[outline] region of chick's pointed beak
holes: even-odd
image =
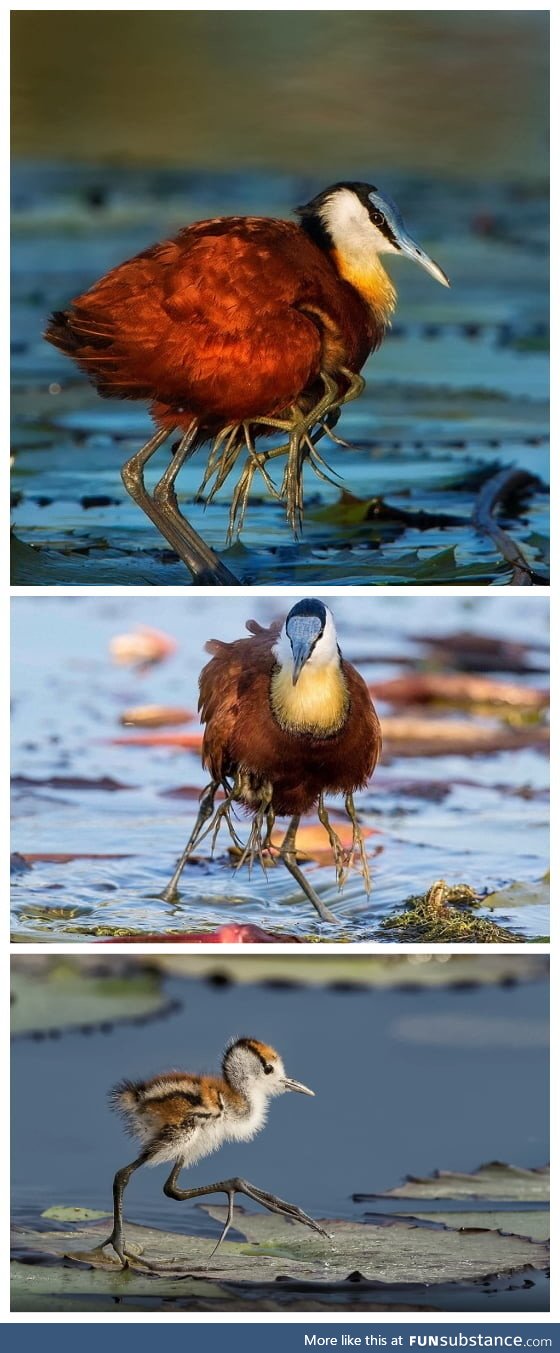
[[[443,286],[450,287],[450,281],[438,264],[425,253],[406,232],[402,231],[396,237],[400,253],[421,266]]]
[[[284,1078],[283,1085],[285,1089],[297,1092],[313,1097],[316,1093],[301,1083],[289,1078]]]

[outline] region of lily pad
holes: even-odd
[[[477,1230],[481,1228],[497,1230],[505,1234],[524,1236],[533,1240],[548,1241],[550,1232],[550,1215],[548,1209],[536,1211],[501,1211],[493,1210],[445,1213],[437,1212],[414,1212],[406,1214],[422,1222],[440,1225],[459,1231]]]
[[[484,901],[484,907],[506,909],[528,905],[537,905],[548,908],[550,903],[550,881],[546,878],[533,883],[514,882],[504,889],[485,896]]]
[[[219,955],[159,954],[151,959],[165,972],[211,980],[217,978],[242,983],[274,983],[316,985],[370,986],[387,988],[402,987],[446,987],[463,984],[498,985],[512,981],[533,981],[544,975],[546,960],[532,954],[485,954],[484,964],[476,964],[476,973],[469,955],[391,954],[389,961],[386,955],[365,955],[355,951],[346,955],[342,946],[342,952],[332,955],[291,953],[288,966],[284,955],[244,955],[219,951]]]
[[[127,1224],[127,1241],[138,1257],[130,1259],[130,1271],[123,1273],[109,1255],[95,1248],[107,1233],[100,1224],[86,1224],[64,1233],[17,1229],[14,1235],[14,1257],[29,1262],[32,1255],[52,1264],[74,1262],[112,1273],[125,1290],[132,1274],[142,1273],[142,1260],[162,1266],[162,1271],[150,1275],[152,1282],[198,1276],[208,1283],[243,1285],[259,1282],[291,1281],[313,1283],[320,1287],[343,1283],[357,1275],[365,1282],[391,1286],[476,1281],[525,1268],[547,1269],[549,1248],[542,1242],[489,1229],[467,1232],[423,1227],[413,1219],[396,1216],[385,1218],[382,1225],[369,1225],[362,1222],[330,1220],[322,1221],[332,1239],[322,1239],[286,1218],[269,1214],[249,1214],[236,1206],[235,1226],[243,1241],[226,1241],[214,1258],[209,1257],[213,1243],[208,1238],[164,1232],[155,1228]],[[227,1212],[224,1207],[207,1207],[202,1209],[222,1225]]]
[[[430,1199],[452,1199],[473,1198],[517,1203],[538,1202],[547,1202],[549,1198],[549,1167],[525,1169],[497,1161],[483,1165],[472,1174],[438,1170],[431,1176],[424,1178],[409,1177],[405,1183],[378,1195],[356,1194],[355,1201],[363,1201],[370,1197]]]
[[[42,1212],[41,1216],[46,1219],[64,1222],[93,1221],[112,1216],[110,1213],[84,1207],[60,1206],[55,1205]]]
[[[72,967],[61,959],[52,966],[32,971],[12,970],[12,1035],[44,1035],[71,1028],[87,1028],[160,1015],[170,1008],[160,975],[152,971],[128,972],[121,977],[107,974],[97,975]]]

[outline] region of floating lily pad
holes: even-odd
[[[107,1212],[83,1207],[61,1206],[55,1205],[42,1212],[41,1216],[46,1219],[69,1223],[83,1221],[92,1221],[112,1216]]]
[[[418,1221],[445,1226],[454,1230],[465,1231],[484,1229],[497,1230],[505,1234],[524,1236],[533,1240],[548,1241],[550,1233],[550,1215],[548,1210],[533,1211],[529,1210],[516,1212],[508,1210],[501,1211],[493,1209],[482,1211],[444,1213],[427,1211],[407,1213]]]
[[[388,987],[445,987],[464,984],[475,985],[499,985],[511,981],[533,981],[542,976],[546,962],[536,955],[522,954],[487,954],[483,963],[473,968],[472,959],[465,955],[392,954],[389,961],[386,956],[364,955],[358,952],[346,954],[343,947],[341,953],[330,956],[317,952],[312,955],[291,952],[288,965],[282,955],[250,955],[222,953],[218,955],[160,954],[153,959],[163,970],[177,975],[211,979],[216,977],[242,983],[275,983],[291,985],[330,985]]]
[[[547,1202],[549,1198],[549,1168],[524,1169],[501,1162],[492,1162],[482,1166],[472,1174],[449,1171],[438,1171],[426,1178],[409,1177],[405,1183],[378,1195],[355,1194],[356,1200],[362,1201],[369,1197],[429,1199],[453,1199],[472,1198],[512,1202]]]
[[[548,878],[532,883],[513,882],[505,889],[486,895],[484,899],[484,907],[506,909],[528,905],[537,905],[548,908],[550,903],[550,886]]]
[[[247,1213],[235,1207],[235,1230],[245,1238],[241,1241],[227,1241],[211,1259],[211,1239],[127,1224],[127,1242],[137,1257],[130,1259],[130,1270],[123,1273],[115,1259],[95,1248],[107,1233],[100,1223],[84,1224],[64,1233],[18,1228],[13,1236],[14,1256],[19,1261],[68,1264],[73,1261],[109,1275],[112,1282],[126,1291],[132,1275],[147,1275],[141,1261],[158,1264],[164,1271],[148,1275],[153,1284],[196,1277],[211,1285],[227,1283],[242,1288],[255,1283],[289,1281],[329,1288],[360,1276],[361,1281],[390,1288],[429,1284],[475,1282],[526,1268],[546,1270],[549,1259],[546,1243],[485,1228],[465,1232],[421,1226],[414,1219],[395,1216],[385,1218],[382,1225],[333,1220],[323,1221],[332,1238],[326,1240],[278,1215]],[[227,1209],[216,1206],[203,1209],[222,1226]]]
[[[107,974],[97,975],[73,968],[62,959],[50,967],[34,971],[12,970],[12,1033],[16,1035],[47,1034],[71,1028],[85,1028],[108,1025],[162,1014],[169,1005],[159,973],[150,971],[128,972],[121,977]]]

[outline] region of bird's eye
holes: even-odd
[[[382,212],[377,210],[373,210],[370,214],[370,217],[373,223],[377,226],[382,226],[384,222],[384,218]]]
[[[274,1069],[272,1065],[268,1064],[264,1066],[264,1074],[268,1075],[272,1074]]]

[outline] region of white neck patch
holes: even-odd
[[[332,239],[335,250],[356,267],[366,272],[372,265],[372,254],[393,253],[399,252],[387,237],[373,223],[366,207],[351,189],[341,187],[321,207],[320,212],[322,220]]]
[[[334,662],[338,662],[338,648],[336,630],[333,616],[328,607],[325,607],[326,613],[326,619],[323,632],[317,641],[306,664],[307,668],[317,668],[329,666]],[[292,646],[284,623],[280,636],[273,648],[273,655],[281,669],[292,668],[293,660]]]

